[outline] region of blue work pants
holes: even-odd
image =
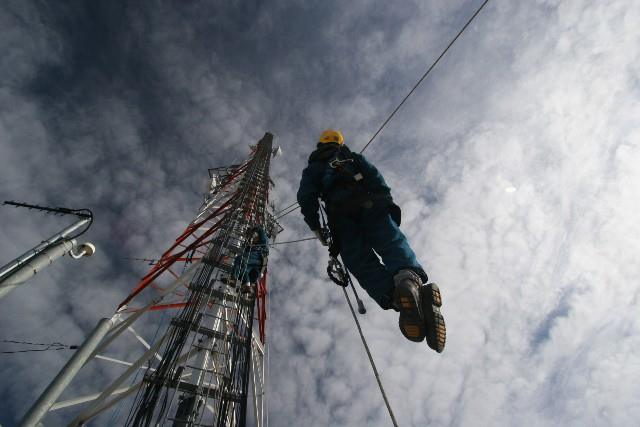
[[[347,269],[356,277],[362,288],[384,309],[391,309],[392,294],[394,287],[393,277],[400,269],[410,269],[414,271],[426,282],[427,276],[418,261],[406,238],[389,214],[387,208],[380,208],[364,209],[356,216],[343,216],[332,219],[332,231],[338,239],[342,258]],[[376,255],[381,258],[382,264]]]
[[[260,272],[262,268],[262,256],[260,252],[256,251],[248,251],[250,252],[245,252],[236,256],[233,266],[232,275],[235,279],[241,279],[241,283],[251,282],[252,283],[256,283],[260,275]]]

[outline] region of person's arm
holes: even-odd
[[[367,160],[363,155],[359,154],[353,154],[359,163],[364,177],[364,181],[369,189],[390,194],[391,189],[386,183],[382,175],[374,165]]]
[[[310,163],[303,171],[297,196],[298,203],[305,221],[312,231],[320,230],[319,211],[319,199],[321,192],[321,177],[322,169],[319,164]]]

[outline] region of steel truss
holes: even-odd
[[[272,242],[282,229],[269,207],[268,196],[271,183],[269,176],[270,157],[277,151],[272,148],[273,135],[267,133],[251,150],[251,157],[242,164],[209,170],[211,185],[194,219],[123,301],[110,319],[103,319],[91,335],[23,419],[22,426],[36,425],[47,412],[84,404],[68,426],[81,426],[126,399],[132,402],[125,424],[129,426],[171,425],[176,427],[197,426],[246,426],[248,416],[259,427],[264,426],[266,389],[265,360],[266,345],[267,269],[266,261],[256,287],[244,290],[232,275],[234,260],[238,258],[242,271],[246,264],[247,231],[256,226],[263,227]],[[117,378],[97,393],[58,401],[63,389],[86,362],[92,359],[104,360],[125,368]],[[154,312],[174,309],[180,310],[170,321],[167,329],[149,343],[133,327],[134,323]],[[144,348],[144,353],[131,363],[109,352],[125,332],[129,332]],[[132,382],[138,372],[145,372],[141,379]]]

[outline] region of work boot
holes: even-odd
[[[421,300],[420,291],[422,282],[419,276],[414,272],[410,270],[400,270],[394,277],[395,286],[394,295],[394,304],[400,310],[399,323],[399,327],[404,336],[408,339],[415,342],[419,342],[424,340],[426,333],[426,328]]]
[[[426,331],[426,339],[428,346],[440,354],[444,350],[446,339],[446,328],[444,319],[440,311],[442,303],[441,295],[438,286],[433,282],[421,287],[421,295]]]

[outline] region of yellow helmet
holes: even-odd
[[[323,131],[319,139],[319,143],[336,143],[340,145],[344,143],[344,138],[341,132],[333,129],[330,129]]]

